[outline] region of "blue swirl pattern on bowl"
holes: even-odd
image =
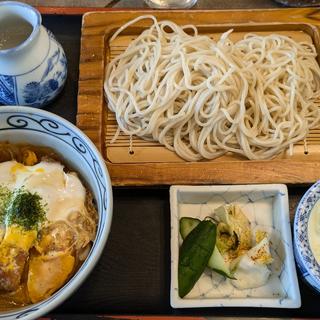
[[[309,243],[308,234],[308,223],[311,211],[316,203],[320,198],[320,180],[312,186],[305,194],[301,200],[296,210],[295,218],[294,223],[294,251],[296,259],[297,264],[301,272],[303,279],[308,283],[316,290],[320,293],[320,266],[317,262],[313,254]]]
[[[73,277],[59,290],[49,298],[41,302],[22,309],[8,312],[0,315],[0,319],[33,319],[47,313],[67,298],[85,279],[91,271],[101,254],[108,236],[110,228],[112,216],[112,192],[110,179],[102,157],[91,141],[77,128],[67,121],[55,115],[45,111],[28,107],[0,107],[0,141],[7,140],[6,137],[11,137],[13,132],[19,132],[19,136],[25,137],[29,134],[34,134],[41,135],[45,145],[49,138],[56,140],[65,148],[71,148],[73,153],[82,159],[81,166],[86,165],[90,172],[88,174],[93,177],[91,182],[99,192],[94,192],[99,214],[99,220],[96,238],[89,254],[87,258]]]
[[[6,123],[9,127],[0,128],[0,131],[14,129],[20,129],[36,131],[41,132],[45,134],[57,136],[64,136],[63,142],[73,147],[77,151],[83,155],[83,160],[87,162],[92,170],[92,171],[99,182],[100,194],[99,202],[98,206],[106,209],[107,205],[106,192],[106,187],[103,182],[102,177],[103,173],[98,161],[95,156],[90,149],[85,141],[74,132],[72,132],[61,123],[45,117],[33,115],[31,118],[28,114],[24,114],[12,115],[10,112],[6,119]],[[30,127],[31,121],[32,123]]]

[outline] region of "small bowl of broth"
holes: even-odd
[[[0,110],[0,266],[0,319],[11,319],[15,318],[34,319],[46,314],[65,300],[78,288],[95,266],[103,250],[108,237],[112,218],[112,192],[110,178],[102,157],[92,142],[76,127],[64,119],[49,112],[27,107],[11,107],[2,106]]]
[[[17,13],[13,13],[9,14],[8,10],[4,10],[0,22],[0,50],[6,50],[11,49],[23,44],[31,35],[34,29],[32,22],[27,19],[23,18]],[[33,19],[37,20],[40,18],[36,15],[34,15]]]
[[[310,285],[314,290],[320,294],[320,180],[307,190],[297,207],[294,222],[294,250],[296,261],[302,277],[306,283]]]
[[[61,91],[65,83],[67,76],[67,60],[63,49],[61,45],[49,30],[42,26],[40,13],[33,7],[23,3],[12,1],[4,1],[0,3],[0,104],[9,105],[20,105],[36,107],[41,107],[47,104],[55,98]]]

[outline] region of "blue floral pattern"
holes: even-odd
[[[0,75],[0,103],[13,105],[14,104],[16,103],[15,90],[15,77],[11,76],[4,75]]]
[[[61,46],[57,41],[49,30],[46,30],[49,37],[49,48],[48,55],[41,64],[32,70],[26,73],[12,76],[0,74],[0,104],[15,105],[26,105],[34,107],[39,107],[45,105],[55,98],[62,89],[67,77],[67,61],[66,56]],[[39,80],[39,71],[44,68]],[[30,78],[36,78],[36,81],[29,81]]]
[[[26,103],[31,106],[37,107],[41,105],[47,104],[56,94],[62,87],[59,83],[64,83],[67,73],[66,62],[66,58],[64,52],[58,47],[54,53],[47,61],[47,66],[39,82],[34,81],[26,84],[23,91],[23,96]],[[54,68],[59,62],[64,67],[60,70],[61,69],[56,70],[52,76],[51,73]]]

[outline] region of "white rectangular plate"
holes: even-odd
[[[287,186],[276,184],[268,185],[246,185],[224,186],[172,186],[170,190],[171,222],[171,306],[175,308],[210,307],[233,307],[237,306],[246,307],[300,308],[301,302],[293,254],[288,202]],[[194,217],[202,220],[213,213],[214,209],[222,205],[235,203],[239,205],[251,223],[252,230],[263,230],[269,232],[271,252],[274,260],[271,266],[271,275],[266,285],[255,289],[240,290],[235,288],[229,280],[208,269],[202,275],[194,287],[186,297],[180,298],[178,294],[178,270],[179,248],[183,240],[179,234],[179,218],[184,217]]]

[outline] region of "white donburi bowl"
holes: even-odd
[[[320,180],[310,187],[301,200],[297,207],[295,216],[294,225],[294,250],[296,261],[301,273],[302,278],[317,291],[320,293],[320,266],[317,262],[314,256],[310,246],[308,235],[308,228],[310,215],[313,208],[316,203],[320,198]]]
[[[109,175],[103,159],[99,152],[89,138],[76,127],[62,118],[52,113],[37,109],[28,107],[12,107],[0,106],[0,142],[23,143],[50,147],[59,155],[63,162],[70,166],[73,170],[77,171],[90,188],[96,201],[99,217],[96,239],[87,258],[73,277],[59,290],[49,298],[38,303],[19,309],[4,313],[0,313],[0,318],[5,320],[14,319],[34,319],[49,312],[60,304],[70,296],[81,284],[92,270],[99,258],[104,248],[110,229],[112,217],[112,190]]]

